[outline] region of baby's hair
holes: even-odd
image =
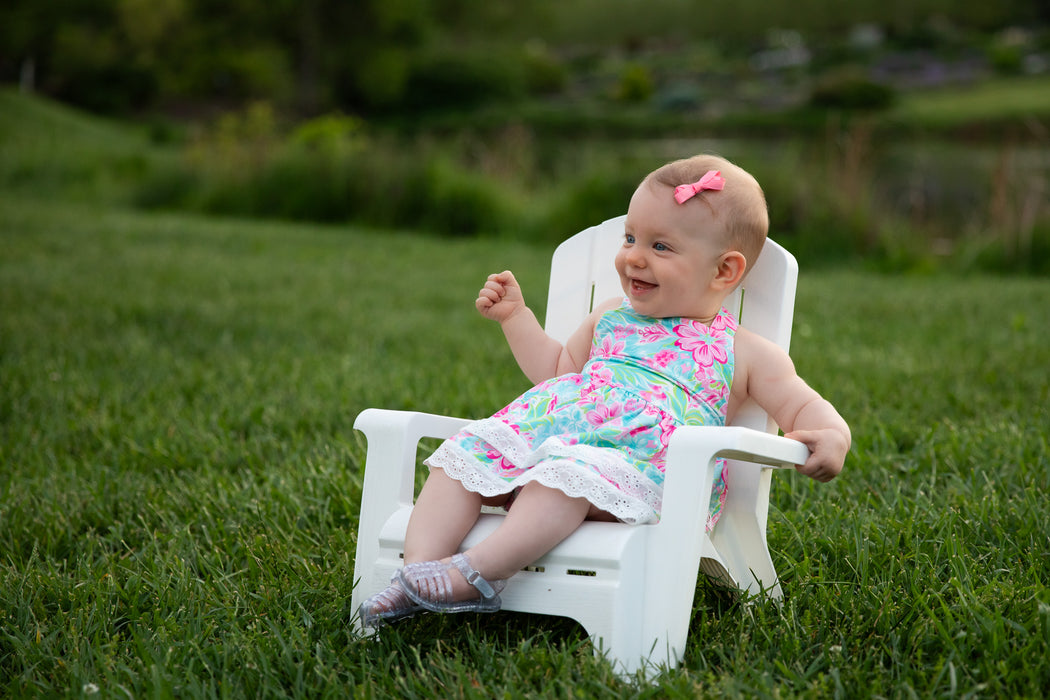
[[[690,158],[673,161],[659,168],[646,177],[646,181],[666,186],[672,190],[679,185],[696,182],[707,172],[713,170],[720,171],[726,182],[724,190],[699,193],[694,199],[699,200],[711,208],[715,215],[723,224],[727,239],[726,244],[740,251],[747,261],[747,272],[753,267],[763,246],[768,233],[769,223],[766,201],[761,187],[752,175],[724,158],[715,155],[701,154]],[[673,204],[672,194],[668,192],[668,201]],[[690,206],[688,202],[677,206]]]

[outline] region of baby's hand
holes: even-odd
[[[786,437],[803,443],[809,448],[811,453],[805,464],[796,467],[798,472],[821,482],[829,481],[838,475],[842,470],[849,447],[849,442],[846,437],[841,431],[834,429],[823,429],[821,430],[799,430],[784,434]]]
[[[489,276],[476,301],[476,308],[485,317],[502,323],[512,316],[526,307],[519,285],[510,271],[488,275]]]

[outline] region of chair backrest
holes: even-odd
[[[560,244],[553,255],[545,323],[546,332],[564,343],[596,304],[623,293],[613,260],[623,241],[625,216],[620,216],[584,230]],[[797,263],[791,253],[768,238],[762,252],[741,286],[726,301],[726,307],[735,313],[741,325],[781,346],[786,352],[789,348],[797,275]],[[738,411],[733,424],[773,432],[777,429],[762,410],[751,404]]]

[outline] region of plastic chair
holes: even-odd
[[[623,675],[643,669],[648,674],[681,661],[687,638],[699,569],[722,585],[777,599],[783,596],[765,539],[772,467],[787,468],[805,461],[809,452],[803,444],[776,435],[776,425],[753,403],[739,412],[732,427],[679,427],[669,444],[660,523],[636,526],[588,521],[534,565],[513,576],[502,595],[504,610],[564,616],[578,621],[592,638],[597,653],[604,653]],[[403,542],[412,507],[417,444],[422,437],[448,438],[469,421],[415,412],[366,409],[354,422],[368,441],[355,567],[354,612],[365,598],[387,586],[394,571],[403,565]],[[624,216],[585,230],[561,244],[553,256],[545,328],[550,335],[564,342],[595,303],[623,293],[612,260],[622,243]],[[742,288],[727,301],[728,308],[738,309],[741,324],[788,349],[798,267],[792,255],[770,239]],[[711,533],[705,532],[715,464],[718,457],[728,458],[728,495],[720,520]],[[497,528],[502,514],[486,511],[464,541],[465,550]]]

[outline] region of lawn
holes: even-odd
[[[1040,124],[1050,112],[1050,77],[1025,77],[989,80],[962,87],[950,87],[912,92],[903,97],[900,104],[890,114],[891,121],[912,127],[951,128],[964,128],[989,123],[1011,124],[1017,134],[1030,131],[1038,137],[1043,138],[1045,128]]]
[[[162,215],[0,196],[0,695],[414,697],[976,696],[1039,697],[1050,684],[1050,455],[1047,434],[1050,423],[1050,282],[1038,278],[901,276],[802,267],[793,350],[800,372],[837,404],[854,429],[855,445],[842,477],[824,486],[784,473],[775,478],[769,538],[787,596],[782,606],[744,605],[701,580],[684,664],[651,682],[618,680],[572,622],[525,615],[422,617],[363,640],[348,625],[364,442],[351,428],[355,415],[368,405],[482,416],[526,387],[497,329],[473,311],[474,292],[487,272],[508,267],[516,270],[532,303],[542,306],[550,251],[534,245],[441,239],[400,233]]]

